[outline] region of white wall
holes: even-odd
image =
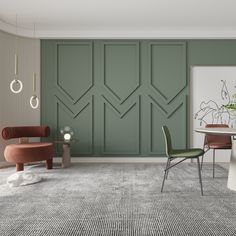
[[[14,72],[14,59],[16,36],[0,31],[0,130],[6,126],[35,125],[40,124],[40,108],[36,109],[32,109],[30,106],[29,101],[33,91],[32,84],[32,77],[34,69],[34,63],[37,76],[37,94],[40,99],[40,41],[32,39],[20,37],[17,39],[18,47],[19,76],[19,78],[23,83],[23,89],[21,93],[17,94],[13,94],[9,89],[9,85],[13,78]],[[0,137],[0,161],[4,160],[3,154],[4,148],[6,144],[12,142],[16,142],[16,140],[6,141]]]

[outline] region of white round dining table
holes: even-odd
[[[197,132],[206,134],[217,135],[232,136],[232,145],[230,163],[228,175],[228,179],[227,186],[230,190],[232,190],[236,191],[236,129],[234,128],[198,128],[194,130]]]

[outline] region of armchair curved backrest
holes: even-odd
[[[17,127],[5,127],[2,131],[2,135],[3,139],[7,140],[9,139],[27,137],[48,137],[50,134],[50,130],[49,126],[21,126]]]

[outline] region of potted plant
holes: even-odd
[[[231,124],[233,128],[236,128],[236,113],[235,115],[236,107],[236,94],[235,94],[231,97],[233,97],[233,102],[228,103],[228,104],[222,106],[224,107],[233,113],[231,117],[232,122]]]

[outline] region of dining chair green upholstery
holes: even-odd
[[[167,126],[162,126],[162,130],[164,135],[167,160],[167,162],[166,167],[164,171],[165,172],[164,175],[161,190],[162,193],[163,191],[164,185],[166,178],[167,180],[169,170],[173,167],[182,162],[186,160],[192,159],[196,159],[197,160],[198,170],[199,180],[201,191],[202,196],[203,194],[203,190],[200,165],[199,157],[203,155],[204,154],[204,150],[199,148],[185,149],[173,149],[172,145],[171,136],[169,130]],[[172,164],[170,162],[177,158],[181,158],[181,160]]]

